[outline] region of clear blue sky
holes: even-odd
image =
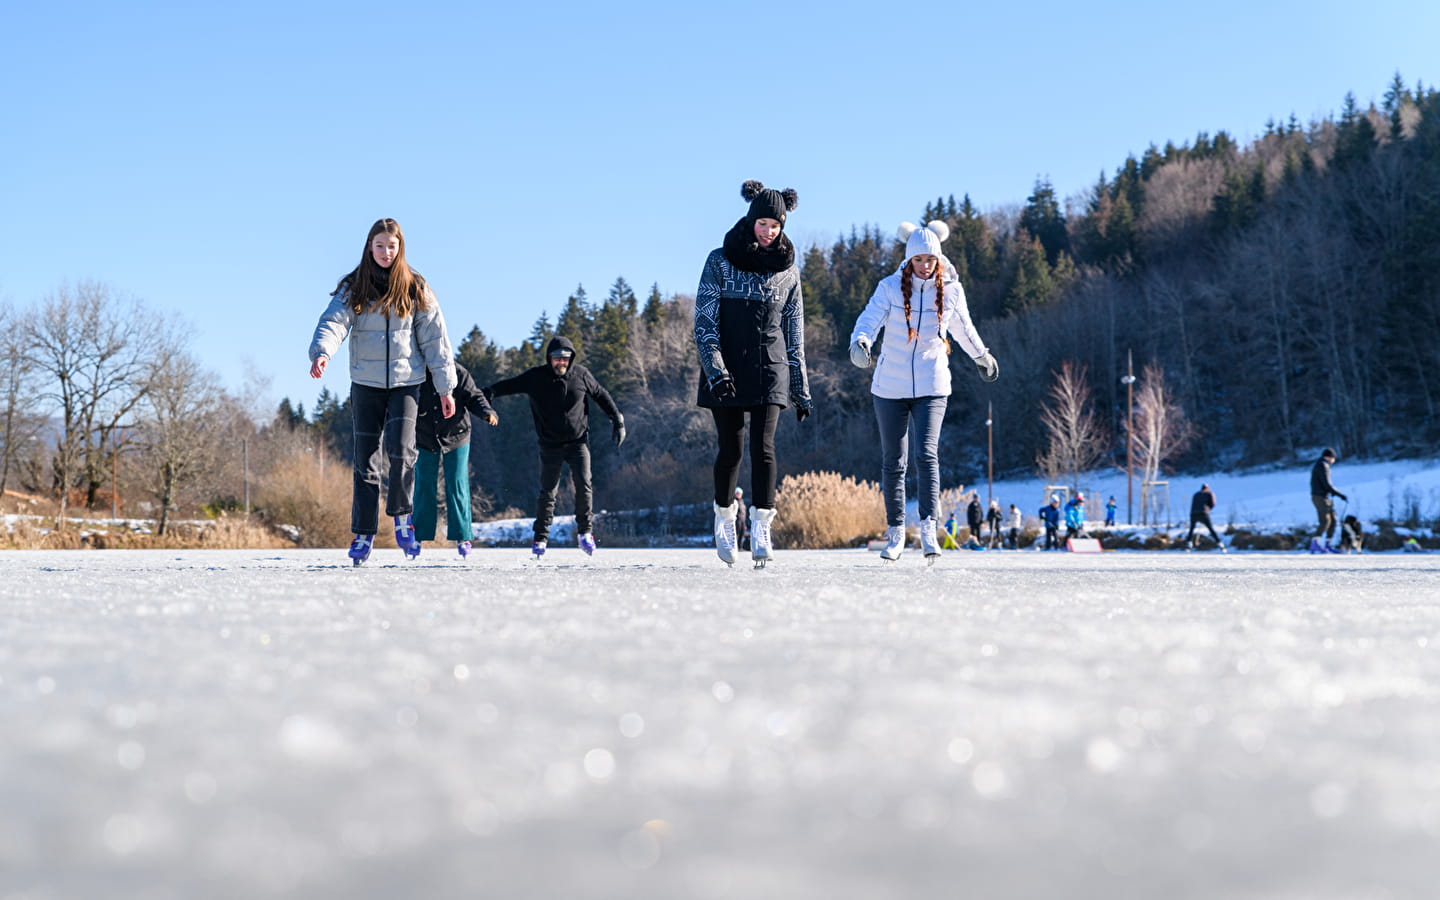
[[[553,317],[579,283],[598,301],[620,275],[638,291],[693,292],[704,257],[745,208],[737,190],[746,177],[800,193],[788,229],[801,248],[870,222],[889,230],[939,195],[969,193],[981,209],[1022,202],[1042,174],[1069,197],[1150,144],[1226,129],[1243,141],[1262,132],[1266,118],[1311,120],[1338,110],[1347,91],[1377,102],[1397,68],[1408,82],[1440,83],[1440,5],[1409,0],[1275,4],[1218,0],[1175,8],[1156,3],[921,4],[898,13],[880,3],[565,3],[537,4],[269,2],[242,5],[54,2],[8,4],[0,34],[0,73],[7,87],[0,189],[0,298],[33,304],[66,280],[98,279],[194,326],[196,354],[235,389],[254,371],[271,379],[267,399],[312,403],[321,386],[348,391],[343,366],[316,383],[305,377],[307,340],[337,278],[357,262],[369,224],[388,215],[405,227],[410,262],[434,284],[457,344],[475,323],[504,346],[520,341],[543,309]]]

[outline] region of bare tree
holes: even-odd
[[[155,371],[162,369],[179,344],[167,326],[137,301],[121,298],[102,282],[80,282],[77,286],[63,285],[44,301],[38,313],[28,321],[24,333],[29,361],[50,378],[48,388],[41,396],[57,405],[61,419],[61,434],[57,437],[53,464],[62,522],[68,510],[70,489],[82,483],[85,488],[87,506],[93,506],[115,438],[127,425],[127,419],[149,391]]]
[[[11,470],[17,468],[21,457],[32,440],[38,436],[44,417],[39,414],[34,391],[33,368],[25,353],[21,332],[15,324],[17,318],[14,309],[6,304],[0,307],[0,496],[7,489]]]
[[[193,357],[182,353],[171,357],[167,365],[153,376],[141,410],[139,441],[148,467],[153,474],[152,492],[160,508],[157,533],[164,535],[180,489],[194,480],[217,459],[221,434],[216,427],[218,401],[224,398],[212,374],[202,371]]]
[[[1145,365],[1136,390],[1132,441],[1134,456],[1141,470],[1144,483],[1156,481],[1162,464],[1186,448],[1195,436],[1195,430],[1165,384],[1163,370],[1155,363]]]
[[[1047,436],[1047,448],[1037,459],[1037,467],[1046,478],[1056,482],[1062,475],[1074,489],[1079,487],[1079,473],[1092,469],[1103,460],[1110,444],[1100,421],[1094,413],[1090,389],[1086,380],[1087,369],[1065,359],[1049,392],[1051,404],[1042,406],[1040,418]]]

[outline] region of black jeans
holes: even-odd
[[[1191,517],[1189,532],[1185,541],[1188,543],[1193,539],[1197,526],[1203,524],[1217,544],[1223,543],[1212,525],[1209,513],[1196,514]]]
[[[592,493],[590,459],[588,439],[558,444],[541,442],[539,446],[541,464],[540,487],[534,530],[535,540],[548,540],[549,529],[552,522],[562,465],[568,463],[574,488],[576,527],[577,536],[591,531]]]
[[[750,455],[752,470],[752,491],[750,503],[752,508],[773,509],[775,504],[776,472],[775,436],[781,410],[780,406],[771,404],[749,407],[718,407],[711,410],[717,429],[718,449],[714,467],[714,498],[717,505],[727,507],[732,504],[744,447],[745,415],[750,415]]]
[[[420,385],[385,389],[352,383],[351,396],[354,450],[351,529],[353,533],[375,535],[378,529],[378,505],[382,479],[381,466],[382,455],[389,458],[389,476],[386,497],[386,516],[402,516],[413,511],[414,468],[417,457],[415,430]]]

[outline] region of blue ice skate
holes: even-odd
[[[472,548],[471,542],[466,540],[457,541],[456,546],[457,552],[462,559],[466,559],[470,553]]]
[[[578,535],[578,547],[588,555],[593,555],[597,545],[593,533],[588,532]]]
[[[404,553],[407,558],[412,559],[417,558],[421,551],[421,544],[416,538],[411,514],[394,517],[396,544]]]
[[[348,552],[354,566],[361,566],[368,560],[373,546],[374,535],[355,534]]]

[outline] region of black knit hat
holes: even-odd
[[[747,216],[751,222],[763,218],[773,219],[781,223],[782,229],[786,220],[786,214],[796,208],[799,197],[792,188],[781,191],[766,189],[762,183],[756,180],[747,180],[742,185],[742,197],[751,203]]]

